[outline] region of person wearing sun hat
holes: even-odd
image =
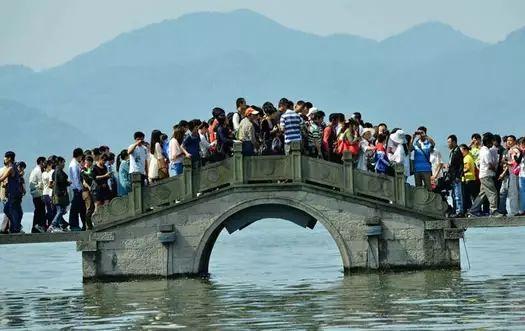
[[[406,135],[404,131],[400,129],[390,134],[390,140],[393,145],[392,152],[389,156],[389,160],[403,165],[405,169],[405,177],[410,176],[410,154],[406,139]]]
[[[258,148],[255,130],[254,123],[259,112],[251,107],[246,109],[245,116],[241,121],[238,132],[238,138],[242,143],[242,152],[244,156],[255,156],[255,150]]]
[[[371,141],[373,134],[374,136],[375,130],[372,128],[363,129],[363,131],[361,136],[362,138],[359,144],[359,153],[357,165],[357,169],[365,171],[369,171],[368,165],[368,161],[373,154],[375,149]]]

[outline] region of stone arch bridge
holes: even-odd
[[[241,145],[234,145],[234,157],[204,167],[195,171],[187,163],[182,175],[164,180],[151,186],[142,187],[139,176],[133,179],[132,192],[126,197],[117,198],[94,214],[95,230],[78,239],[77,247],[82,253],[84,279],[159,277],[207,274],[210,255],[219,233],[225,228],[230,234],[264,218],[285,219],[305,228],[313,228],[318,221],[325,226],[337,245],[345,271],[429,268],[460,268],[459,241],[464,230],[455,228],[443,217],[447,206],[438,195],[406,184],[402,166],[395,169],[395,176],[391,177],[353,169],[349,155],[345,155],[342,165],[314,158],[302,156],[296,144],[288,156],[272,156],[242,157]]]

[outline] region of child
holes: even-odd
[[[386,139],[386,135],[382,134],[379,134],[377,138],[376,146],[375,159],[375,169],[376,173],[382,174],[386,174],[390,163],[387,156],[385,146],[384,146]]]

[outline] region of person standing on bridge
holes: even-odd
[[[94,190],[95,210],[100,206],[108,204],[110,202],[112,195],[109,185],[109,180],[113,175],[108,169],[105,164],[108,158],[107,154],[102,154],[99,159],[93,167],[92,176],[94,180]]]
[[[449,165],[446,180],[451,184],[452,188],[452,192],[453,204],[455,209],[455,213],[449,217],[455,218],[459,218],[464,217],[463,195],[462,184],[461,178],[464,172],[464,165],[463,156],[457,142],[457,135],[450,135],[447,140],[448,147],[450,151],[449,161]]]
[[[70,200],[69,201],[68,187],[71,183],[68,179],[68,175],[64,172],[65,162],[64,158],[60,157],[57,157],[56,167],[52,177],[53,195],[52,199],[53,203],[56,207],[57,211],[55,216],[50,226],[47,231],[51,233],[60,232],[67,229],[68,223],[64,219]]]
[[[301,125],[302,121],[301,116],[294,111],[292,107],[285,106],[287,107],[285,112],[281,115],[280,120],[280,127],[284,134],[285,154],[288,155],[291,150],[291,144],[294,142],[302,142],[301,129]],[[279,104],[279,110],[283,109],[284,105],[283,106],[284,101],[282,99]]]
[[[85,228],[85,220],[86,214],[84,202],[82,196],[83,187],[81,173],[81,164],[84,154],[83,150],[80,148],[76,148],[73,152],[73,157],[69,165],[68,172],[69,170],[69,178],[71,182],[71,186],[73,194],[70,210],[69,217],[70,231],[80,231],[81,229],[79,225],[79,218],[80,218]]]
[[[519,165],[519,192],[520,208],[519,212],[516,216],[525,216],[525,137],[520,137],[519,142],[520,156],[516,160]]]
[[[23,194],[20,183],[21,179],[15,161],[15,152],[9,151],[5,153],[4,160],[5,169],[0,177],[0,183],[1,183],[7,180],[6,189],[6,196],[7,200],[4,205],[4,214],[9,218],[9,233],[23,233],[21,222],[23,215],[20,213]]]
[[[202,121],[195,119],[189,122],[189,128],[190,134],[185,136],[182,145],[187,152],[191,155],[192,168],[195,169],[199,168],[201,166],[200,147],[200,137],[199,133],[198,128]]]
[[[476,180],[476,165],[473,157],[470,152],[470,148],[465,144],[459,145],[463,158],[463,174],[462,178],[463,186],[463,206],[465,211],[469,210],[472,206],[473,201],[474,201],[479,193],[479,189]]]
[[[118,196],[120,197],[128,195],[129,192],[131,192],[131,182],[129,172],[129,155],[126,149],[121,151],[117,160],[118,182]]]
[[[83,225],[82,230],[92,230],[93,227],[92,222],[92,216],[95,210],[95,202],[93,198],[93,193],[92,191],[94,179],[93,178],[93,172],[94,160],[91,155],[86,155],[85,158],[84,165],[82,169],[81,174],[83,186],[82,197],[86,212],[86,221]]]
[[[233,115],[232,120],[232,129],[235,133],[239,130],[240,124],[242,120],[246,115],[245,113],[247,109],[247,104],[245,98],[238,98],[236,101],[236,111]]]
[[[250,107],[245,111],[245,118],[243,118],[238,129],[238,138],[242,143],[242,154],[245,156],[254,156],[258,146],[255,130],[254,123],[259,112]]]
[[[182,145],[184,134],[180,127],[176,124],[173,129],[173,133],[169,143],[169,162],[170,160],[169,171],[170,177],[181,175],[183,172],[183,161],[185,156],[190,157],[192,156],[186,151]]]
[[[44,186],[42,174],[46,166],[46,158],[41,156],[37,158],[36,164],[35,168],[31,172],[29,178],[29,186],[34,206],[33,225],[31,232],[34,233],[41,233],[45,232],[46,215],[46,211],[45,204],[43,198],[43,192]]]
[[[430,156],[436,144],[427,136],[427,129],[421,125],[414,134],[414,140],[412,145],[414,154],[414,167],[415,185],[419,187],[424,186],[427,190],[431,191],[432,189],[431,181],[432,171],[432,165],[430,160]]]
[[[520,163],[517,161],[522,153],[514,135],[509,135],[507,138],[507,150],[508,150],[506,159],[508,172],[508,180],[506,184],[507,188],[507,192],[506,196],[509,202],[509,206],[508,215],[513,216],[519,213],[519,204],[520,200],[519,187],[519,177],[521,173],[520,168]],[[505,204],[505,206],[501,206],[500,210],[506,210],[506,199],[504,201],[500,198],[500,204]],[[504,188],[502,184],[503,190]]]
[[[481,207],[485,200],[489,200],[489,205],[491,216],[496,217],[505,216],[497,211],[498,203],[498,193],[495,184],[496,169],[498,161],[490,150],[493,144],[493,136],[490,132],[483,135],[482,141],[483,145],[480,149],[478,158],[479,166],[479,176],[481,184],[480,192],[473,204],[473,205],[469,212],[470,217],[474,216],[475,217],[481,215]]]
[[[149,155],[150,160],[149,164],[148,173],[149,182],[152,183],[164,178],[167,178],[163,175],[167,173],[167,166],[162,152],[161,137],[162,133],[158,130],[153,130],[151,135]]]
[[[141,175],[143,184],[146,184],[147,178],[149,152],[144,141],[145,136],[144,133],[139,131],[134,133],[134,138],[135,142],[128,147],[128,153],[130,157],[130,164],[129,171],[130,175],[134,173],[138,173]]]

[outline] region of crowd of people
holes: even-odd
[[[197,168],[211,162],[218,162],[232,155],[234,142],[241,142],[243,156],[289,154],[292,142],[298,142],[304,155],[340,163],[345,152],[351,154],[354,167],[362,171],[370,171],[387,176],[393,175],[395,163],[403,165],[407,181],[412,175],[416,185],[441,194],[446,201],[451,195],[449,217],[507,216],[525,216],[525,137],[517,138],[513,135],[501,136],[493,133],[473,134],[469,144],[459,144],[456,135],[450,135],[447,139],[449,162],[445,164],[434,140],[423,125],[410,135],[400,128],[390,129],[384,122],[377,125],[363,121],[361,114],[357,112],[348,117],[341,113],[333,113],[328,116],[309,102],[281,99],[276,107],[268,101],[261,106],[249,105],[243,97],[236,100],[236,112],[226,113],[222,108],[213,108],[211,120],[203,121],[196,119],[189,121],[181,120],[169,135],[153,129],[148,143],[143,132],[135,132],[133,144],[116,155],[106,145],[87,150],[75,148],[68,166],[62,156],[38,157],[28,179],[28,187],[34,206],[32,233],[89,230],[93,228],[91,217],[98,207],[109,203],[114,197],[127,195],[131,189],[131,174],[139,172],[145,185],[183,174],[184,158],[190,158],[192,167]],[[15,152],[5,152],[4,167],[0,171],[0,197],[4,203],[4,219],[0,233],[22,233],[21,221],[23,214],[21,201],[26,193],[24,174],[26,167],[25,162],[17,162]],[[64,219],[69,207],[69,220]]]

